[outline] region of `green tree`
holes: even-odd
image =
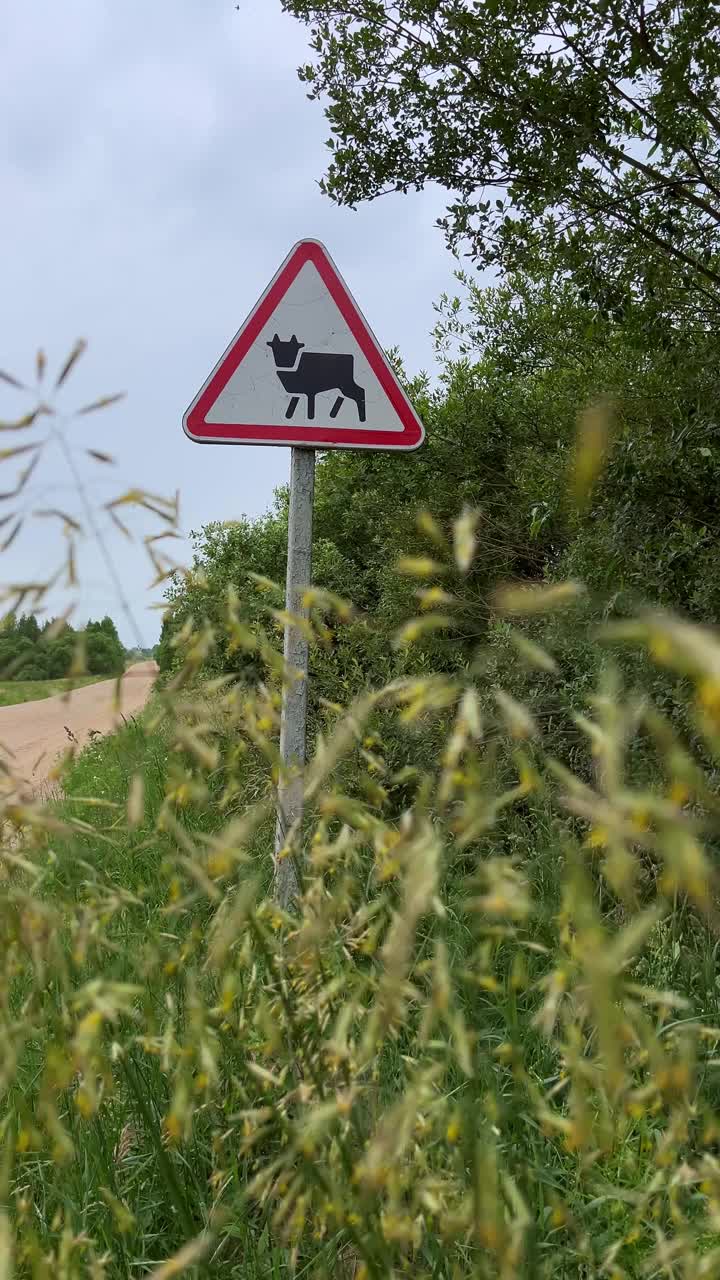
[[[106,635],[118,645],[121,643],[119,635],[115,624],[111,617],[105,615],[102,620],[98,621],[88,620],[86,627],[86,632],[101,632]]]
[[[90,674],[118,674],[124,669],[124,650],[120,644],[100,626],[86,632],[85,642],[86,660],[87,669]]]
[[[52,679],[58,679],[66,677],[71,666],[77,642],[76,636],[63,633],[62,635],[47,643],[48,667],[48,677]]]
[[[41,630],[36,617],[31,614],[26,615],[22,615],[17,621],[15,628],[16,634],[27,637],[32,643],[36,643],[41,636]]]
[[[256,660],[239,648],[231,649],[223,632],[229,590],[237,592],[237,614],[246,625],[256,625],[263,619],[267,602],[254,587],[250,575],[254,573],[278,583],[284,579],[287,535],[287,493],[281,489],[276,495],[273,510],[257,522],[246,519],[223,523],[214,522],[191,534],[194,545],[193,573],[172,582],[167,593],[169,611],[164,619],[158,650],[158,663],[162,671],[169,671],[180,657],[172,639],[188,617],[198,623],[205,619],[218,633],[220,645],[209,663],[249,677],[257,674]],[[283,602],[279,593],[274,600],[276,606]]]
[[[0,636],[0,678],[7,679],[21,678],[18,674],[22,666],[30,660],[36,648],[28,637],[16,634],[7,635],[3,632]]]
[[[690,613],[698,619],[717,616],[720,609],[720,586],[714,533],[720,513],[720,433],[714,408],[720,389],[720,345],[714,332],[677,320],[672,330],[648,327],[632,309],[619,320],[596,315],[570,281],[560,284],[548,270],[545,280],[516,274],[501,286],[484,290],[464,278],[465,300],[447,297],[442,301],[437,336],[441,351],[450,352],[459,346],[507,435],[515,526],[525,528],[539,552],[544,574],[579,577],[603,600],[613,600],[615,608],[632,608],[648,600]],[[601,395],[611,403],[614,422],[612,451],[591,507],[582,519],[572,516],[567,503],[566,478],[579,410]]]
[[[36,645],[20,663],[14,674],[14,680],[44,680],[50,677],[49,665],[49,654]]]
[[[85,647],[87,668],[90,674],[117,674],[125,668],[125,651],[113,620],[107,615],[100,621],[88,620],[85,629]]]
[[[283,7],[310,27],[314,62],[300,70],[312,97],[326,98],[332,159],[323,186],[332,199],[350,206],[393,190],[406,192],[434,182],[449,191],[451,201],[443,224],[453,247],[468,249],[478,265],[534,271],[540,256],[561,275],[569,271],[601,308],[616,312],[634,298],[650,299],[659,310],[691,304],[696,318],[715,324],[720,303],[720,41],[716,6],[704,0],[661,1],[649,7],[641,0],[351,0],[283,0]]]
[[[47,639],[48,631],[53,630],[54,634],[58,636],[66,636],[75,634],[75,629],[69,621],[63,619],[58,632],[58,624],[59,620],[56,618],[47,618],[44,622],[41,628],[41,636]]]

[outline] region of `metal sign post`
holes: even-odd
[[[288,840],[293,832],[300,834],[303,809],[303,770],[305,762],[309,648],[307,636],[292,619],[306,620],[310,612],[303,604],[303,598],[312,581],[312,541],[315,453],[312,448],[292,447],[286,589],[286,611],[291,617],[286,623],[284,637],[284,657],[286,669],[281,718],[280,742],[281,770],[278,785],[278,806],[275,843],[275,896],[281,907],[288,908],[300,891],[293,849],[288,851]]]

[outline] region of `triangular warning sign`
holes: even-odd
[[[361,448],[391,450],[415,450],[424,440],[424,429],[373,334],[323,244],[305,239],[294,247],[185,414],[182,426],[193,441],[212,443],[303,445],[319,448]]]

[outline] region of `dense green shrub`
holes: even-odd
[[[11,615],[4,619],[0,635],[0,678],[22,680],[55,679],[65,677],[73,668],[77,674],[119,674],[125,667],[125,651],[112,618],[106,617],[99,622],[89,621],[84,629],[77,631],[67,623],[60,625],[49,619],[41,627],[34,615]]]

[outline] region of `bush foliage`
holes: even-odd
[[[108,615],[98,622],[88,621],[84,629],[76,630],[65,620],[48,619],[41,626],[33,614],[16,616],[11,614],[4,620],[0,633],[0,678],[21,681],[32,681],[63,678],[74,670],[76,674],[109,675],[122,673],[125,665],[125,651],[114,623]]]

